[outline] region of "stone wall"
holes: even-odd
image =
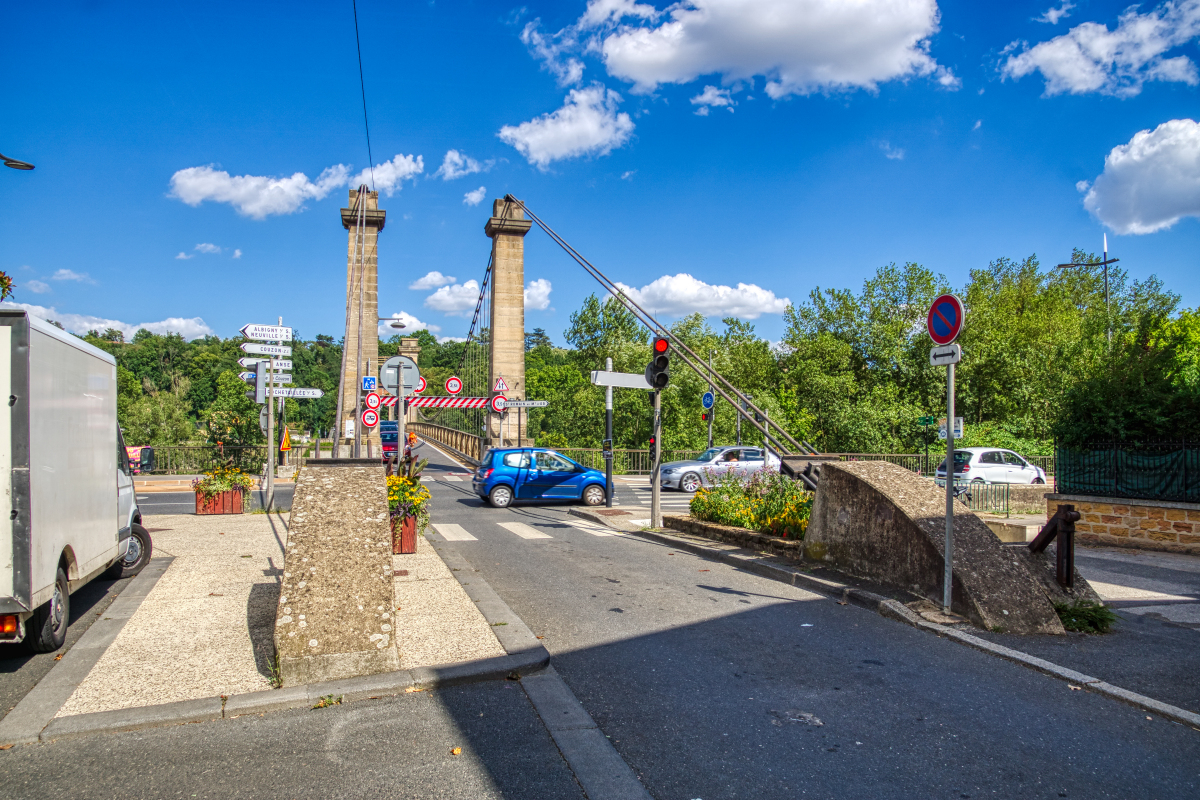
[[[1046,514],[1048,519],[1055,513],[1060,504],[1072,504],[1081,514],[1081,520],[1076,524],[1077,540],[1104,545],[1200,554],[1200,504],[1061,494],[1046,494]]]

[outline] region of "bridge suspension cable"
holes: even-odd
[[[708,380],[720,396],[728,402],[764,435],[764,442],[773,443],[780,452],[816,453],[814,448],[793,438],[777,421],[772,420],[744,394],[700,358],[681,340],[664,327],[651,315],[532,211],[520,200],[511,194],[507,194],[504,199],[517,205],[557,244],[589,274],[651,331],[667,337],[676,345],[679,356],[697,375]],[[762,425],[755,418],[743,413],[743,408],[753,411],[755,416],[764,420]],[[791,447],[783,447],[780,438],[786,441]],[[735,395],[742,405],[732,399],[728,393]]]

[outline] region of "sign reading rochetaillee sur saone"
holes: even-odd
[[[292,329],[289,327],[251,324],[247,324],[240,329],[242,333],[246,338],[260,341],[292,341]]]

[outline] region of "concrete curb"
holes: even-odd
[[[843,600],[874,611],[884,616],[953,640],[972,648],[1030,668],[1090,691],[1101,694],[1200,730],[1200,714],[1195,713],[1113,685],[1104,681],[1017,650],[993,643],[967,632],[929,622],[899,601],[837,582],[809,575],[800,570],[765,562],[762,557],[744,554],[747,550],[730,545],[721,548],[707,546],[657,531],[641,530],[633,533],[644,538],[752,572],[761,576]]]
[[[50,670],[0,722],[0,745],[37,742],[41,732],[55,719],[55,715],[89,673],[171,564],[175,557],[154,557],[123,589],[103,613]]]

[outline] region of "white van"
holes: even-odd
[[[153,551],[137,505],[130,469],[117,419],[117,366],[113,356],[58,328],[17,309],[0,309],[0,399],[7,399],[7,413],[0,413],[0,642],[26,642],[37,652],[50,652],[63,646],[70,617],[70,593],[107,570],[114,577],[128,577],[142,570]]]

